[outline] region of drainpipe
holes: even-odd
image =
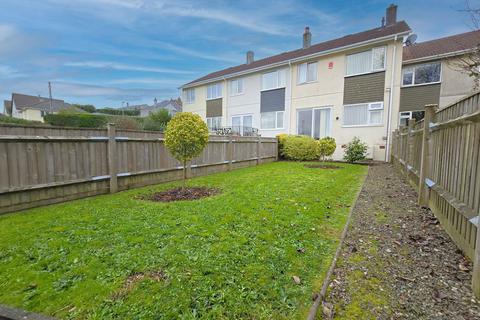
[[[225,110],[224,108],[225,113],[224,118],[225,116],[225,121],[224,125],[222,122],[222,127],[224,127],[228,126],[228,117],[227,113],[228,101],[228,83],[225,77],[223,77],[223,79],[225,86],[225,93],[223,101],[225,106]],[[222,119],[223,117],[223,105],[222,107]]]
[[[389,162],[390,147],[391,139],[391,125],[392,117],[393,99],[394,89],[395,71],[396,57],[397,35],[395,35],[394,42],[393,52],[392,65],[392,70],[390,88],[389,100],[389,104],[387,120],[387,142],[386,149],[385,162]]]
[[[290,134],[292,134],[291,129],[292,127],[291,122],[293,107],[293,99],[292,95],[293,87],[293,69],[291,64],[291,60],[288,61],[290,77],[289,82],[290,80],[289,89],[290,96],[289,100],[290,100],[289,112],[288,121],[289,119],[287,126],[288,124],[287,132]]]

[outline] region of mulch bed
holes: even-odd
[[[369,174],[354,209],[350,226],[330,286],[323,309],[324,319],[329,319],[336,314],[341,317],[348,316],[355,306],[375,319],[480,319],[480,303],[475,299],[471,290],[472,263],[463,256],[430,210],[417,205],[417,194],[407,182],[388,164],[379,164],[369,168]],[[386,300],[381,303],[371,304],[372,299],[361,297],[363,293],[381,296]]]
[[[334,165],[328,164],[311,164],[309,165],[305,165],[306,168],[310,168],[325,169],[343,169],[342,167]]]
[[[152,201],[163,202],[169,202],[183,200],[194,200],[203,198],[215,195],[221,192],[220,190],[215,188],[199,187],[188,187],[183,190],[179,187],[180,188],[176,188],[152,194],[144,198]]]

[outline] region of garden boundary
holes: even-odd
[[[107,129],[92,129],[7,125],[0,125],[0,214],[60,202],[164,182],[182,179],[183,166],[169,154],[165,146],[163,134],[158,132],[134,130],[117,130],[112,123]],[[277,160],[277,138],[228,136],[210,136],[208,144],[200,156],[192,160],[187,166],[188,177],[194,177],[256,165]]]
[[[480,91],[440,110],[434,105],[425,105],[425,118],[417,123],[412,119],[407,127],[402,127],[394,132],[392,142],[392,163],[405,174],[412,185],[418,189],[419,196],[418,201],[420,205],[429,207],[438,219],[443,227],[457,245],[467,256],[473,260],[474,267],[472,283],[473,290],[476,296],[480,298],[480,235],[478,231],[480,207]]]

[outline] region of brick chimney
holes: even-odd
[[[311,36],[310,28],[307,26],[306,25],[303,35],[303,48],[305,49],[310,47],[311,45],[311,40],[312,34]]]
[[[254,60],[254,52],[252,51],[247,51],[246,56],[246,64],[251,64]]]
[[[388,26],[396,23],[397,21],[397,5],[391,4],[386,10],[386,26]]]

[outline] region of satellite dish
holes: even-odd
[[[417,39],[417,35],[416,34],[412,34],[408,36],[405,42],[406,47],[407,46],[410,46],[414,44]]]

